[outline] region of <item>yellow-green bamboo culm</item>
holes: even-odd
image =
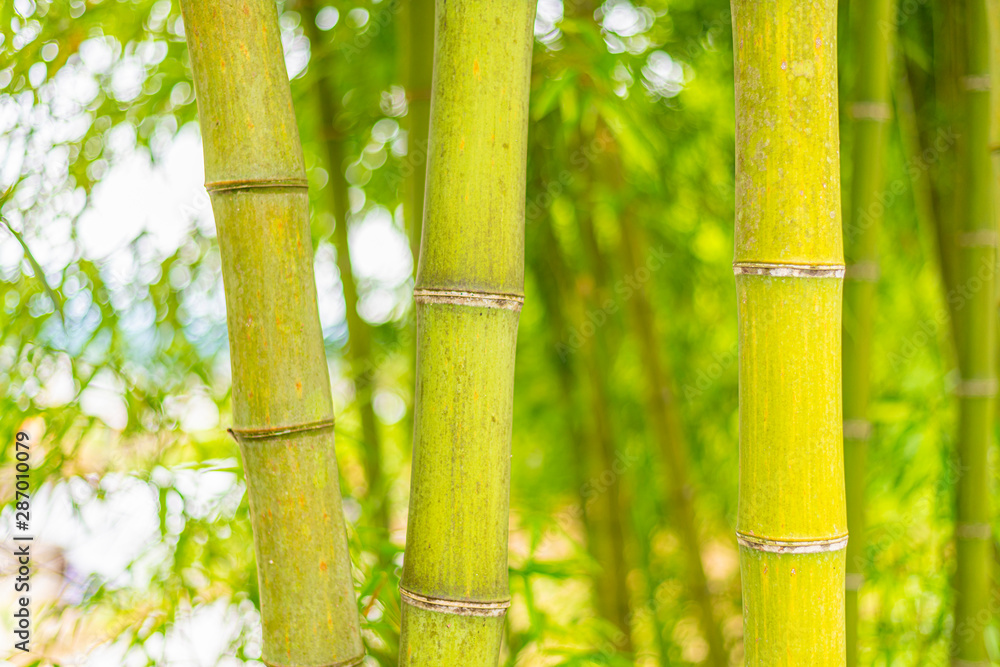
[[[305,170],[281,44],[276,5],[272,0],[211,1],[183,0],[182,7],[197,96],[205,156],[205,172],[217,226],[226,296],[232,372],[234,435],[241,449],[248,487],[260,590],[264,663],[277,666],[357,665],[363,657],[334,447],[332,396],[316,300]]]
[[[414,452],[405,558],[400,588],[403,604],[400,661],[402,667],[494,667],[498,664],[505,612],[509,604],[507,542],[514,361],[519,312],[523,298],[525,184],[529,79],[535,0],[438,0],[425,212],[415,293],[417,316],[417,374],[415,394]]]
[[[841,314],[844,265],[841,227],[836,46],[836,0],[733,0],[736,100],[736,239],[735,264],[739,327],[740,475],[737,528],[743,593],[745,664],[749,667],[842,667],[845,663],[845,554],[847,527],[843,464],[841,386]]]
[[[857,666],[858,592],[864,580],[865,539],[864,503],[868,444],[872,431],[869,415],[871,347],[876,305],[875,299],[878,276],[878,238],[884,211],[884,158],[891,114],[889,78],[891,32],[885,27],[892,25],[895,0],[864,0],[852,3],[851,30],[849,47],[854,55],[853,94],[848,98],[847,111],[853,137],[850,209],[844,217],[844,240],[847,265],[844,288],[843,333],[843,396],[845,473],[848,525],[851,537],[847,547],[846,603],[846,642],[848,667]]]
[[[305,33],[311,44],[311,64],[314,69],[314,91],[319,112],[319,132],[330,176],[326,192],[335,222],[333,237],[339,274],[345,301],[345,317],[348,333],[347,355],[351,368],[363,442],[367,489],[366,501],[375,526],[385,532],[389,526],[389,507],[382,463],[381,440],[373,404],[373,380],[374,372],[370,326],[361,318],[358,309],[359,296],[350,253],[348,221],[349,213],[348,184],[344,171],[343,129],[337,125],[341,117],[340,98],[328,77],[333,68],[328,61],[332,49],[316,26],[316,0],[301,0],[300,5]]]
[[[990,123],[990,54],[986,0],[966,0],[965,7],[964,74],[960,82],[963,116],[959,173],[965,188],[962,196],[956,200],[958,281],[967,301],[957,309],[957,346],[960,376],[957,392],[959,400],[958,471],[957,485],[955,608],[952,655],[965,667],[990,666],[983,630],[989,625],[993,551],[988,453],[993,431],[994,402],[997,394],[995,280],[998,233],[993,208],[993,175],[989,145]]]

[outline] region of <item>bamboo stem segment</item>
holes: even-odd
[[[453,665],[495,667],[499,659],[503,625],[502,609],[509,603],[507,549],[514,360],[520,301],[523,294],[523,237],[529,77],[535,2],[528,0],[438,0],[425,212],[416,288],[417,346],[413,464],[406,549],[401,586],[403,603],[400,660],[401,667]]]
[[[848,522],[851,538],[847,546],[847,579],[845,585],[847,666],[854,667],[857,663],[858,592],[864,580],[865,536],[864,505],[867,456],[871,430],[868,414],[872,341],[876,304],[875,299],[878,276],[878,238],[885,207],[880,200],[884,186],[884,160],[890,114],[890,32],[884,28],[892,23],[896,0],[875,0],[852,3],[850,46],[855,70],[850,119],[853,142],[852,156],[851,207],[845,216],[845,254],[848,265],[844,290],[843,341],[843,388],[845,476]]]
[[[836,0],[732,0],[736,76],[737,194],[735,267],[739,316],[740,474],[738,529],[743,590],[745,664],[749,666],[843,667],[845,661],[844,608],[846,517],[843,469],[841,390],[841,302],[844,271],[840,205],[836,59]]]
[[[276,6],[269,0],[222,0],[210,3],[188,0],[181,3],[197,94],[206,168],[217,227],[225,288],[232,366],[233,434],[240,446],[247,480],[260,588],[264,663],[283,666],[356,665],[363,657],[334,447],[331,388],[319,320],[310,239],[305,170],[282,51]]]
[[[989,145],[990,125],[989,63],[990,55],[987,8],[986,0],[967,0],[965,7],[965,66],[961,89],[963,128],[960,173],[965,187],[964,196],[957,199],[958,243],[958,280],[969,295],[967,302],[957,310],[957,349],[961,381],[958,388],[959,406],[958,469],[962,472],[957,481],[955,630],[953,637],[953,654],[956,659],[970,663],[990,662],[983,633],[991,614],[990,599],[993,544],[988,526],[991,516],[988,452],[992,436],[996,387],[996,313],[994,304],[996,272],[996,225],[993,208],[993,175]]]

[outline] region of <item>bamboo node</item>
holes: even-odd
[[[432,303],[458,305],[474,307],[505,309],[519,312],[523,305],[524,297],[519,295],[498,293],[488,293],[448,290],[415,289],[413,293],[415,302],[420,303]]]
[[[989,540],[992,535],[992,530],[990,524],[986,523],[966,522],[957,522],[955,528],[955,535],[957,539],[972,540]]]
[[[977,378],[973,379],[964,379],[959,382],[956,387],[956,395],[960,397],[992,397],[998,394],[998,383],[997,378]]]
[[[971,661],[953,658],[951,663],[952,667],[991,667],[992,663],[989,661]]]
[[[879,278],[880,272],[878,263],[873,260],[866,260],[851,264],[846,265],[845,278],[849,280],[861,282],[877,282]]]
[[[761,275],[775,277],[820,278],[844,278],[846,269],[843,264],[827,265],[809,265],[783,264],[759,262],[734,262],[733,267],[734,275]]]
[[[847,573],[845,579],[845,589],[849,591],[858,591],[863,586],[865,579],[864,575],[859,573]]]
[[[879,122],[886,122],[891,119],[891,107],[888,103],[880,101],[858,101],[851,104],[849,108],[849,113],[852,119],[857,120],[863,120]]]
[[[401,601],[415,607],[435,612],[463,616],[486,617],[503,617],[511,604],[510,598],[502,600],[489,602],[462,600],[455,600],[425,596],[414,593],[400,586]]]
[[[755,550],[773,553],[781,553],[800,554],[830,552],[842,550],[846,548],[848,541],[848,535],[814,540],[778,540],[743,534],[738,532],[736,534],[739,546]]]
[[[962,87],[965,91],[976,92],[988,92],[991,88],[991,80],[989,74],[980,74],[978,75],[966,75],[961,78],[961,83]]]
[[[332,429],[336,423],[333,417],[316,421],[297,424],[251,429],[230,428],[226,430],[238,443],[241,439],[264,439],[294,433],[316,430]]]
[[[845,439],[860,440],[866,441],[870,438],[872,430],[872,425],[870,421],[861,419],[848,419],[843,421],[843,436]]]
[[[982,229],[978,230],[959,234],[958,241],[959,246],[967,248],[984,247],[997,247],[1000,236],[996,230],[988,229]]]
[[[272,662],[262,658],[262,662],[268,667],[353,667],[360,665],[364,662],[365,655],[363,652],[361,655],[341,661],[319,665],[311,665],[307,666],[303,665],[295,665]]]
[[[278,178],[266,179],[255,178],[251,179],[238,179],[205,183],[206,190],[211,193],[216,193],[229,191],[280,188],[308,188],[308,182],[306,178]]]

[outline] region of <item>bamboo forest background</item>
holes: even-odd
[[[726,0],[540,0],[535,25],[529,126],[525,301],[518,334],[511,487],[510,580],[513,597],[501,658],[508,665],[742,664],[742,620],[735,526],[738,470],[737,337],[733,260],[734,174],[733,56],[729,4]],[[229,360],[218,248],[206,193],[190,68],[179,6],[170,0],[0,0],[0,244],[0,438],[9,443],[20,429],[33,434],[38,542],[35,648],[45,665],[260,665],[259,603],[244,481],[231,426]],[[338,462],[368,664],[395,665],[400,625],[399,579],[405,538],[412,423],[413,275],[410,242],[425,155],[430,36],[409,9],[433,2],[289,0],[281,5],[281,36],[308,168],[320,313],[334,389]],[[955,444],[957,375],[937,250],[935,218],[948,212],[958,129],[947,105],[956,44],[941,2],[906,0],[880,28],[892,41],[892,122],[888,124],[875,326],[864,560],[866,581],[859,595],[859,665],[948,665],[953,603]],[[851,86],[850,8],[841,2],[841,89]],[[0,499],[12,510],[13,451],[0,451]],[[851,125],[841,122],[844,192],[851,181]],[[1000,634],[994,618],[985,630],[993,662],[1000,662]]]

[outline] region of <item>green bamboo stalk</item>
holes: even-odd
[[[884,27],[892,24],[895,0],[875,0],[856,3],[850,42],[855,70],[853,93],[847,110],[853,138],[852,159],[851,206],[844,218],[845,257],[847,264],[843,316],[843,390],[845,474],[848,523],[851,538],[847,546],[846,605],[847,667],[857,666],[858,592],[864,580],[865,529],[864,504],[868,443],[872,430],[868,416],[872,338],[876,304],[875,299],[878,276],[878,237],[884,211],[884,159],[890,116],[890,33]]]
[[[270,0],[213,1],[183,0],[182,7],[203,134],[206,176],[216,220],[226,295],[232,365],[233,433],[241,448],[248,488],[260,587],[265,663],[276,666],[357,665],[363,656],[334,448],[332,396],[316,301],[305,170],[281,46],[276,5]]]
[[[958,311],[958,359],[961,379],[957,388],[959,410],[957,504],[956,529],[955,621],[953,656],[964,665],[990,665],[983,634],[989,618],[993,544],[990,523],[990,483],[987,457],[992,435],[994,400],[997,393],[995,289],[997,232],[992,199],[994,183],[989,145],[990,125],[990,55],[986,0],[968,0],[965,4],[964,75],[960,81],[963,121],[960,173],[964,184],[963,197],[956,201],[958,264],[958,279],[968,300]]]
[[[736,76],[737,186],[735,271],[739,312],[740,474],[738,528],[743,593],[745,664],[749,666],[842,667],[845,663],[845,552],[847,533],[843,463],[841,385],[841,321],[843,261],[838,150],[836,0],[732,0]]]
[[[943,248],[941,239],[938,235],[941,228],[938,222],[940,205],[936,198],[937,193],[930,174],[926,168],[919,168],[924,165],[922,155],[926,147],[921,140],[920,127],[916,116],[917,112],[912,90],[910,64],[907,59],[901,57],[897,70],[897,81],[893,91],[895,98],[895,112],[901,145],[913,195],[913,202],[918,221],[918,226],[925,230],[928,238],[932,240],[937,256],[941,278],[942,292],[947,302],[947,294],[951,286],[946,276],[953,274],[953,269],[945,269],[944,264],[950,258]]]
[[[430,103],[433,67],[434,21],[434,0],[411,0],[407,3],[408,19],[407,69],[408,129],[408,163],[413,172],[408,180],[406,202],[409,210],[403,209],[407,222],[415,273],[419,254],[426,182],[426,162],[430,116]]]
[[[628,578],[629,564],[626,558],[626,538],[622,497],[624,493],[617,444],[609,407],[612,403],[608,394],[610,372],[608,368],[609,344],[604,322],[594,323],[585,316],[585,312],[604,312],[604,305],[610,298],[605,259],[598,243],[590,208],[586,204],[576,210],[590,273],[578,276],[577,296],[570,301],[577,329],[581,331],[588,321],[594,328],[594,334],[586,337],[580,350],[585,378],[585,399],[589,404],[589,436],[585,440],[587,454],[584,461],[588,479],[584,491],[587,500],[584,505],[588,534],[588,549],[595,558],[600,569],[595,578],[597,611],[619,629],[616,646],[622,652],[631,652],[632,648]]]
[[[709,646],[709,664],[724,667],[728,664],[728,656],[719,625],[714,615],[712,599],[701,555],[696,513],[693,503],[694,491],[691,485],[687,455],[688,447],[672,389],[672,380],[660,353],[660,345],[656,332],[653,308],[644,290],[638,289],[633,293],[630,303],[642,354],[642,362],[646,376],[646,392],[647,416],[669,479],[669,506],[683,545],[682,550],[687,560],[688,588],[700,611],[702,632]],[[627,275],[636,275],[639,268],[639,252],[638,233],[630,216],[625,214],[620,221],[621,243],[624,268]]]
[[[599,568],[592,577],[596,608],[599,614],[618,628],[619,634],[613,641],[615,650],[631,651],[631,638],[624,529],[620,501],[620,484],[613,431],[607,411],[606,373],[597,341],[590,341],[580,350],[583,370],[577,370],[577,356],[570,353],[566,344],[571,334],[570,321],[578,330],[585,320],[583,304],[550,224],[545,224],[542,230],[543,249],[535,254],[535,271],[541,296],[552,323],[553,353],[560,384],[560,400],[565,413],[570,442],[574,445],[573,459],[578,486],[578,494],[586,536],[587,552]],[[590,410],[580,411],[574,396],[585,387],[592,389],[586,397]],[[605,489],[606,470],[615,475]],[[593,419],[593,428],[585,428],[583,422]]]
[[[403,600],[400,666],[495,666],[499,659],[504,615],[509,604],[507,545],[514,358],[519,311],[523,298],[523,232],[529,80],[535,1],[528,0],[437,0],[435,52],[425,214],[415,292],[417,315],[417,375],[415,397],[414,453],[405,560],[400,588]]]
[[[388,529],[390,519],[386,485],[382,468],[381,439],[373,406],[373,369],[371,328],[360,316],[358,309],[359,296],[353,269],[349,244],[349,211],[348,184],[344,170],[344,134],[338,124],[342,111],[338,94],[329,78],[333,68],[328,65],[327,58],[331,51],[316,24],[316,0],[301,0],[299,5],[302,15],[304,30],[312,49],[313,65],[316,69],[315,90],[319,111],[319,130],[329,173],[329,184],[326,191],[335,220],[333,236],[339,274],[344,296],[348,337],[347,357],[351,368],[355,391],[355,398],[361,422],[368,490],[366,499],[376,525],[382,530]]]

